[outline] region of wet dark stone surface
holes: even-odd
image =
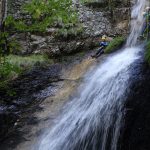
[[[142,62],[140,68],[140,73],[137,68],[135,68],[132,78],[133,78],[133,82],[130,88],[130,92],[128,96],[128,98],[125,105],[126,109],[125,118],[125,124],[123,128],[124,128],[121,134],[123,133],[121,144],[121,150],[150,150],[150,141],[149,143],[150,135],[150,68],[147,64],[143,63]]]
[[[37,105],[40,104],[43,99],[41,97],[39,100],[37,96],[36,98],[36,94],[41,92],[41,91],[47,87],[51,87],[55,86],[54,82],[61,81],[60,77],[62,66],[59,64],[55,64],[48,67],[43,67],[35,68],[32,70],[21,76],[9,84],[8,87],[0,90],[0,128],[2,129],[0,133],[0,149],[6,150],[7,145],[11,145],[11,146],[15,145],[15,142],[18,143],[24,140],[21,131],[18,131],[26,124],[35,124],[39,121],[34,118],[34,114],[37,110],[39,111],[43,108],[41,108]]]
[[[22,75],[8,85],[10,92],[8,92],[4,89],[0,89],[0,129],[4,129],[0,131],[0,150],[11,150],[15,148],[18,144],[27,140],[24,135],[28,134],[30,132],[28,128],[24,130],[25,125],[34,125],[39,123],[40,121],[34,115],[35,112],[38,112],[43,110],[44,109],[38,106],[43,102],[45,98],[51,95],[55,94],[55,89],[59,88],[59,83],[61,84],[65,79],[63,78],[63,74],[62,70],[65,69],[66,71],[70,69],[76,64],[80,62],[84,59],[90,56],[95,51],[90,51],[84,54],[84,56],[79,53],[80,54],[74,55],[66,56],[55,60],[54,64],[46,66],[41,66],[37,67]]]

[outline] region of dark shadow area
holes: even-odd
[[[127,100],[125,107],[126,108],[125,119],[125,124],[123,132],[123,134],[121,142],[121,150],[149,150],[150,148],[150,141],[149,143],[150,135],[150,68],[147,63],[146,65],[144,62],[142,62],[140,68],[140,72],[135,69],[134,73],[135,72],[132,76],[133,79],[132,80],[134,81],[130,88],[130,93]]]
[[[53,88],[55,86],[55,82],[61,81],[60,77],[61,71],[61,65],[57,64],[47,67],[43,67],[35,68],[31,71],[30,71],[9,83],[6,88],[0,90],[0,126],[1,130],[0,135],[0,149],[4,150],[8,150],[15,147],[17,144],[21,142],[26,140],[23,136],[29,132],[30,132],[30,129],[23,130],[21,129],[27,125],[31,125],[36,124],[40,121],[35,117],[34,118],[34,113],[37,111],[42,111],[42,108],[38,105],[44,100],[45,96],[46,95],[39,95],[43,89],[49,87]]]
[[[98,2],[94,1],[96,2],[85,2],[85,6],[92,8],[97,8],[107,10],[109,10],[110,5],[109,7],[107,0],[106,2]],[[117,2],[113,2],[113,5],[112,3],[111,7],[116,8],[121,8],[122,6],[125,7],[130,7],[130,3],[128,2],[124,3],[126,2],[119,1],[121,2],[118,1]]]

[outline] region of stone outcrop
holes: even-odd
[[[20,18],[22,14],[20,13],[21,7],[24,3],[28,2],[30,0],[8,0],[8,13],[12,15],[16,18]]]
[[[6,17],[7,13],[7,0],[0,0],[0,27]]]
[[[128,30],[128,26],[130,13],[130,9],[126,7],[124,8],[120,7],[115,9],[114,12],[114,16],[112,19],[111,14],[107,9],[89,7],[80,3],[76,0],[74,2],[74,3],[79,15],[79,19],[83,29],[82,33],[76,36],[72,37],[68,39],[63,37],[55,38],[54,34],[58,31],[57,30],[56,28],[52,28],[48,29],[46,33],[42,34],[35,34],[33,35],[29,33],[22,35],[24,34],[16,34],[17,36],[16,35],[17,40],[21,43],[22,47],[22,51],[21,52],[22,54],[39,53],[45,53],[45,52],[49,54],[49,56],[55,56],[73,53],[75,53],[81,50],[88,50],[93,48],[97,46],[98,40],[103,34],[113,37],[117,35],[126,35]],[[9,13],[14,14],[15,18],[19,18],[21,15],[20,11],[20,7],[23,3],[29,1],[27,0],[11,0],[8,5],[9,7]],[[103,1],[99,2],[103,4]],[[24,40],[21,39],[24,37]],[[126,6],[126,2],[124,5]],[[118,14],[122,14],[121,16]],[[119,0],[118,3],[120,2]]]
[[[2,21],[2,1],[0,0],[0,25]]]
[[[132,81],[131,87],[128,89],[131,89],[126,102],[125,106],[126,110],[124,118],[124,124],[122,134],[123,135],[121,139],[121,149],[124,150],[149,150],[150,148],[150,144],[149,140],[150,136],[150,97],[149,91],[150,87],[150,70],[149,65],[144,62],[143,61],[138,62],[135,67],[134,72],[132,75],[132,79],[129,81]],[[140,70],[136,69],[140,67]]]

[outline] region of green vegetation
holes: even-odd
[[[8,80],[18,77],[18,75],[19,75],[25,71],[28,70],[32,69],[34,66],[38,66],[40,65],[53,63],[51,59],[50,61],[47,57],[48,56],[40,55],[33,55],[22,57],[24,56],[10,55],[6,57],[6,61],[5,63],[0,65],[0,80]]]
[[[40,66],[44,65],[44,66],[48,64],[53,63],[53,61],[48,59],[49,58],[44,55],[33,55],[22,57],[24,56],[11,55],[7,55],[9,56],[3,55],[5,56],[0,57],[1,58],[0,69],[0,90],[5,92],[10,96],[16,95],[14,90],[9,88],[9,82],[15,79],[20,75],[26,71],[31,69],[36,66]]]
[[[146,44],[146,48],[145,57],[146,62],[148,62],[150,66],[150,42],[149,40]]]
[[[125,38],[123,37],[117,37],[115,38],[114,38],[106,48],[105,51],[105,53],[110,53],[114,52],[114,51],[119,49],[123,44],[125,42]]]
[[[25,70],[27,70],[31,68],[36,65],[38,65],[44,63],[52,63],[45,56],[39,55],[35,55],[23,57],[19,56],[11,55],[9,55],[21,49],[20,45],[19,45],[15,39],[10,39],[9,41],[9,35],[17,31],[22,32],[46,32],[47,28],[51,27],[55,27],[59,29],[57,35],[60,36],[67,36],[72,34],[76,35],[81,33],[83,29],[78,23],[78,16],[76,11],[72,6],[72,0],[60,0],[54,1],[50,0],[44,1],[46,0],[32,0],[31,2],[27,3],[23,6],[22,7],[21,13],[22,13],[24,17],[22,18],[16,19],[12,16],[11,15],[7,17],[3,24],[3,25],[0,36],[0,80],[8,80],[18,76],[21,73]]]
[[[74,37],[81,34],[83,32],[83,28],[82,24],[76,27],[74,27],[67,29],[63,29],[65,28],[60,29],[57,34],[56,37],[62,37],[66,38],[70,37]]]
[[[20,51],[21,49],[21,45],[17,42],[15,38],[13,38],[9,39],[9,35],[8,32],[1,32],[0,37],[0,65],[4,63],[5,63],[6,59],[6,55],[11,54],[9,53]]]
[[[78,19],[78,15],[76,11],[73,7],[72,0],[53,0],[55,1],[49,0],[32,0],[29,2],[24,4],[21,9],[22,18],[17,18],[17,19],[10,15],[4,20],[3,25],[1,29],[0,40],[0,63],[6,62],[5,61],[5,55],[12,54],[10,53],[15,52],[21,48],[17,42],[13,39],[9,40],[10,35],[18,31],[27,33],[28,32],[46,32],[47,28],[51,27],[55,27],[58,28],[58,33],[56,33],[56,36],[61,37],[76,36],[80,34],[83,30],[82,26],[79,23]]]
[[[9,63],[25,69],[31,68],[37,65],[42,64],[46,62],[47,63],[52,63],[52,61],[48,59],[49,58],[45,55],[38,55],[32,54],[34,55],[27,56],[23,56],[11,55],[7,56],[7,59]]]
[[[82,3],[89,3],[96,2],[96,0],[81,0]]]
[[[78,23],[78,18],[76,10],[73,9],[72,4],[72,0],[58,0],[56,1],[50,0],[44,1],[46,0],[33,0],[30,2],[25,4],[22,8],[22,12],[25,16],[29,16],[28,18],[16,19],[13,18],[13,16],[8,16],[5,22],[5,25],[9,27],[13,27],[16,31],[17,30],[24,32],[45,32],[48,27],[50,27],[54,26],[62,29],[62,28],[67,30],[67,29],[71,28],[76,25],[77,21]]]
[[[26,71],[31,69],[36,66],[44,65],[44,66],[48,64],[53,63],[53,61],[49,59],[48,58],[47,56],[43,55],[33,55],[22,57],[24,56],[10,55],[5,58],[5,63],[1,64],[0,65],[0,90],[5,91],[8,95],[12,96],[15,95],[15,90],[14,92],[12,88],[11,90],[8,86],[9,81],[10,81],[16,78],[20,75]]]
[[[8,79],[12,79],[12,77],[14,77],[22,72],[21,68],[20,68],[17,66],[13,64],[11,64],[7,62],[3,64],[0,66],[0,79],[3,80]]]

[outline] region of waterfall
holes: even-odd
[[[143,27],[144,21],[143,13],[145,8],[146,4],[148,4],[147,0],[137,0],[136,4],[133,7],[131,15],[131,29],[130,34],[127,40],[126,46],[135,46],[138,39],[139,35],[141,32]]]
[[[133,19],[131,25],[131,33],[127,41],[127,48],[121,51],[114,55],[109,56],[105,61],[97,66],[97,68],[86,74],[86,75],[82,84],[78,89],[76,96],[66,105],[62,114],[56,120],[54,127],[50,131],[47,130],[45,134],[41,137],[40,143],[38,147],[39,150],[118,150],[118,142],[123,121],[123,108],[129,86],[130,76],[132,65],[137,62],[140,58],[139,52],[143,49],[140,47],[133,47],[136,43],[139,35],[141,31],[142,25],[144,20],[142,15],[141,15],[146,3],[146,0],[137,0],[137,2],[133,8],[132,15]]]

